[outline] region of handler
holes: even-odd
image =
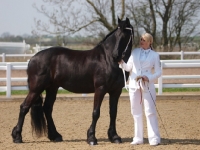
[[[119,63],[121,67],[126,71],[130,72],[129,83],[129,93],[131,109],[131,114],[133,115],[134,121],[135,135],[131,144],[135,145],[139,144],[143,144],[143,113],[142,108],[144,103],[144,110],[146,118],[147,124],[148,134],[148,138],[150,145],[156,146],[156,145],[160,144],[161,140],[159,130],[155,103],[156,97],[156,93],[154,84],[154,80],[158,79],[161,75],[161,70],[159,54],[153,50],[152,45],[153,41],[153,37],[148,33],[146,33],[141,36],[140,43],[140,47],[133,50],[127,64],[122,60]],[[153,69],[154,67],[154,73]]]

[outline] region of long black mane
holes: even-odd
[[[100,41],[98,45],[100,45],[107,40],[107,38],[111,36],[117,29],[118,28],[115,29],[105,36],[105,38],[101,41]]]

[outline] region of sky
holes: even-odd
[[[43,5],[42,0],[0,0],[0,35],[3,33],[8,32],[13,35],[17,35],[30,34],[31,36],[31,31],[35,28],[34,19],[34,18],[41,19],[45,19],[45,18],[42,14],[38,13],[36,9],[31,6],[35,3],[38,7],[39,6]]]
[[[35,3],[39,8],[43,3],[44,5],[43,0],[0,0],[0,35],[3,33],[8,32],[13,35],[20,35],[27,34],[31,35],[31,31],[35,28],[34,18],[42,20],[45,22],[44,20],[48,19],[40,13],[32,6]]]

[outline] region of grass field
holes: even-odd
[[[199,91],[200,93],[200,88],[163,88],[163,92],[197,92]],[[14,95],[27,95],[28,93],[28,91],[26,90],[22,90],[18,91],[19,90],[15,91],[12,91],[11,94]],[[72,93],[66,90],[60,90],[59,89],[58,94],[69,94]],[[6,92],[0,92],[0,95],[6,95]],[[129,92],[125,89],[124,88],[122,92]],[[44,91],[43,93],[45,93]],[[157,89],[156,90],[157,92]]]

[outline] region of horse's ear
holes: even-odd
[[[119,17],[118,16],[118,25],[121,21]]]
[[[129,18],[126,17],[126,22],[129,26],[130,24],[130,22]]]

